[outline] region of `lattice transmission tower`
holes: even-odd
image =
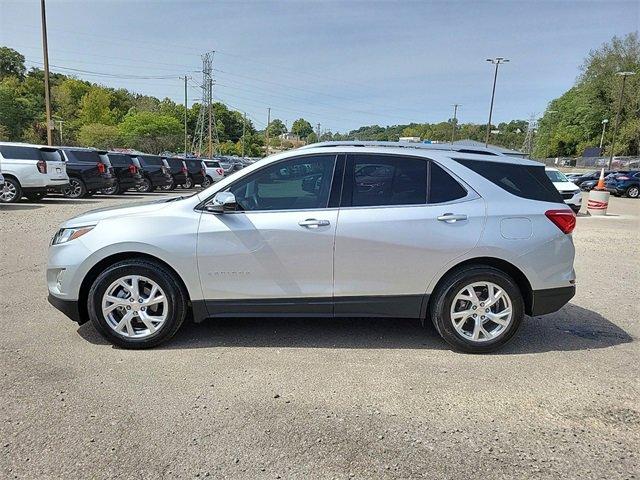
[[[530,116],[528,123],[526,134],[522,147],[522,151],[530,157],[533,150],[535,133],[537,130],[537,117],[535,113]]]
[[[218,151],[219,141],[216,125],[215,117],[215,113],[213,109],[213,98],[212,94],[214,81],[212,70],[214,51],[210,51],[202,55],[203,66],[202,73],[202,82],[201,86],[202,92],[202,101],[196,125],[192,146],[192,151],[197,152],[200,157],[204,152],[210,157]]]

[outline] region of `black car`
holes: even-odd
[[[601,170],[594,171],[588,172],[572,180],[573,183],[578,186],[581,186],[583,182],[594,180],[598,180],[600,178]],[[605,170],[604,174],[606,178],[606,176],[612,173],[616,173],[613,171]]]
[[[66,162],[66,168],[69,179],[69,184],[61,189],[64,196],[70,198],[81,198],[93,194],[98,191],[111,188],[114,184],[116,180],[106,151],[102,151],[93,149],[76,147],[62,147],[60,149]]]
[[[631,198],[640,198],[640,171],[630,171],[627,173],[616,175],[611,179],[606,182],[606,187],[609,192],[616,196],[626,195]]]
[[[166,165],[169,169],[173,179],[172,185],[165,188],[172,190],[177,186],[181,186],[185,184],[187,177],[188,170],[184,163],[182,158],[176,157],[168,157],[164,159]]]
[[[143,177],[137,191],[145,193],[151,192],[158,188],[169,186],[172,184],[173,180],[168,168],[164,163],[162,157],[155,155],[138,154],[132,156],[133,161],[140,170]]]
[[[102,193],[109,195],[121,194],[130,189],[135,189],[142,184],[142,176],[138,168],[134,163],[130,155],[117,152],[108,152],[107,154],[116,179],[116,181],[113,186],[102,190]]]
[[[183,160],[188,170],[187,175],[188,175],[184,185],[185,188],[190,188],[197,184],[198,185],[202,185],[205,180],[206,175],[202,163],[201,159],[187,158]]]

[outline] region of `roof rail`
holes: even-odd
[[[464,153],[468,153],[484,155],[501,156],[505,155],[497,150],[485,147],[479,147],[446,143],[429,144],[425,143],[403,142],[379,141],[328,141],[327,142],[313,143],[299,148],[301,149],[338,147],[344,146],[361,147],[379,147],[402,148],[407,148],[431,150],[454,151]]]

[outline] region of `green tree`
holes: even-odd
[[[151,112],[140,112],[127,114],[123,121],[119,126],[119,131],[126,146],[151,153],[158,153],[164,151],[179,151],[182,147],[183,137],[182,124],[175,118],[167,115],[163,115]]]
[[[122,140],[118,126],[111,125],[95,124],[96,123],[83,125],[78,132],[77,139],[80,144],[84,146],[90,146],[103,149],[112,149],[121,146]]]
[[[79,118],[83,124],[98,124],[111,125],[115,123],[115,115],[111,108],[111,102],[112,98],[111,93],[107,90],[102,88],[92,87],[91,90],[82,97],[80,104]]]
[[[311,125],[307,120],[302,118],[295,120],[291,128],[292,133],[298,136],[302,139],[306,139],[308,135],[312,133],[313,129]]]
[[[25,72],[25,57],[14,49],[2,46],[0,49],[0,79],[9,76],[14,76],[20,79],[24,78]]]
[[[270,138],[275,138],[279,136],[287,131],[285,124],[279,119],[274,119],[268,127],[269,135]]]

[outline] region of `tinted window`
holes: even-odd
[[[247,211],[256,210],[278,210],[326,208],[329,196],[334,166],[335,155],[323,155],[298,158],[270,165],[242,179],[231,187],[230,191],[234,194],[240,208]]]
[[[162,160],[160,157],[152,156],[139,156],[142,165],[149,166],[162,166],[163,164]]]
[[[201,165],[201,161],[199,160],[185,160],[185,163],[187,167],[190,172],[196,172],[200,171],[202,167]]]
[[[112,165],[115,166],[127,166],[131,164],[131,161],[129,156],[121,154],[113,154],[109,153],[108,156]]]
[[[80,162],[92,163],[96,163],[100,161],[98,154],[94,151],[70,150],[64,150],[70,158],[70,160],[74,160]]]
[[[40,149],[40,154],[42,159],[49,162],[59,162],[63,160],[59,151],[55,149]]]
[[[182,159],[174,158],[168,158],[167,161],[170,167],[174,170],[181,170],[183,166],[183,163]]]
[[[544,166],[533,166],[508,163],[462,159],[454,159],[458,162],[494,183],[511,194],[524,198],[541,201],[562,203],[563,199],[551,181],[545,173]]]
[[[398,157],[386,155],[354,155],[350,157],[347,179],[345,179],[347,192],[351,192],[350,206],[376,206],[425,204],[427,199],[427,161],[408,157]]]
[[[467,191],[450,175],[442,168],[434,162],[430,162],[429,195],[429,203],[440,203],[453,201],[464,197],[467,195]]]
[[[212,161],[206,161],[204,162],[206,166],[206,167],[213,168],[219,168],[220,166],[218,162]]]
[[[36,148],[31,147],[11,146],[3,145],[5,146],[0,146],[0,151],[5,159],[41,160],[40,151]]]

